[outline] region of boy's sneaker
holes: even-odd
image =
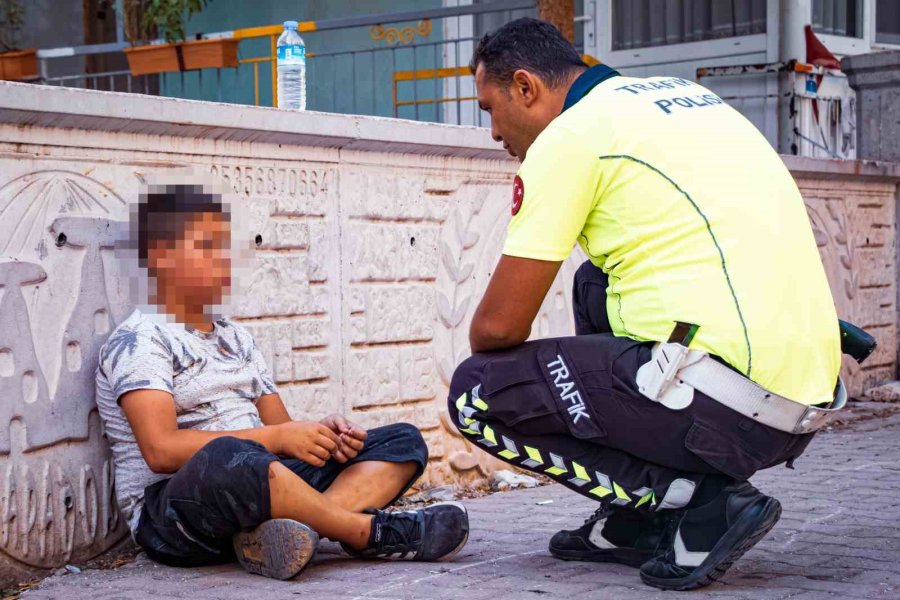
[[[639,571],[644,584],[666,590],[688,590],[706,586],[720,578],[734,562],[765,536],[781,516],[781,506],[777,500],[761,493],[747,482],[740,482],[726,487],[708,504],[685,510],[680,520],[672,522],[673,534],[664,553],[644,564]]]
[[[550,554],[561,560],[617,563],[637,567],[655,556],[665,531],[668,515],[659,513],[647,515],[632,510],[602,506],[577,529],[559,531],[551,539],[549,545]]]
[[[343,546],[348,553],[365,558],[379,558],[424,561],[434,561],[451,558],[465,546],[468,538],[469,527],[467,511],[462,504],[455,502],[445,502],[432,505],[426,508],[412,511],[390,512],[370,509],[364,512],[374,515],[368,547],[360,552]]]
[[[290,519],[273,519],[264,522],[252,531],[239,533],[233,536],[233,547],[238,561],[245,570],[251,573],[282,580],[290,579],[298,574],[312,559],[316,551],[319,538],[318,534],[306,525]]]

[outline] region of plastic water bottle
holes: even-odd
[[[306,48],[303,40],[298,33],[298,21],[284,21],[284,30],[277,41],[277,100],[278,108],[297,110],[306,110]]]

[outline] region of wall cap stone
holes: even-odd
[[[492,140],[485,128],[419,122],[390,118],[315,112],[290,112],[267,107],[259,107],[143,95],[17,83],[0,81],[0,122],[14,125],[98,131],[272,144],[282,144],[467,158],[509,159],[508,154]]]
[[[782,159],[788,168],[795,177],[814,177],[820,179],[843,179],[854,178],[877,179],[900,184],[900,163],[869,160],[851,160],[823,159],[782,155]]]
[[[841,70],[847,74],[850,84],[853,89],[900,85],[900,50],[894,51],[881,51],[846,57],[841,60]]]
[[[23,127],[41,127],[180,137],[221,141],[321,147],[326,148],[512,161],[483,128],[432,123],[380,117],[313,112],[291,112],[270,108],[152,96],[0,81],[0,122]],[[793,174],[800,176],[813,176],[825,179],[855,177],[876,178],[900,182],[900,164],[884,162],[817,159],[783,155],[782,159]]]

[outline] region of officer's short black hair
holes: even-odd
[[[479,65],[483,65],[486,77],[504,87],[512,83],[513,74],[516,70],[523,69],[538,76],[551,88],[555,88],[567,82],[572,72],[577,69],[587,67],[574,47],[552,24],[532,18],[520,18],[484,35],[478,43],[469,66],[473,75]]]
[[[206,213],[221,215],[225,220],[230,220],[227,208],[223,206],[220,196],[206,191],[202,185],[167,185],[153,188],[142,195],[136,211],[137,251],[140,266],[146,267],[149,247],[159,242],[174,242],[184,236],[186,226],[193,220]]]

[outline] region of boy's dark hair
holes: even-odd
[[[202,185],[168,185],[163,187],[154,188],[142,196],[136,212],[137,244],[137,252],[140,265],[146,267],[149,247],[155,242],[160,241],[173,242],[183,237],[186,225],[199,215],[206,213],[218,214],[229,221],[229,214],[218,195],[205,191]]]
[[[479,64],[483,65],[487,78],[505,87],[511,84],[514,72],[520,68],[537,75],[552,89],[566,83],[574,70],[587,66],[571,43],[552,24],[532,18],[520,18],[484,35],[478,43],[469,66],[474,75]]]

